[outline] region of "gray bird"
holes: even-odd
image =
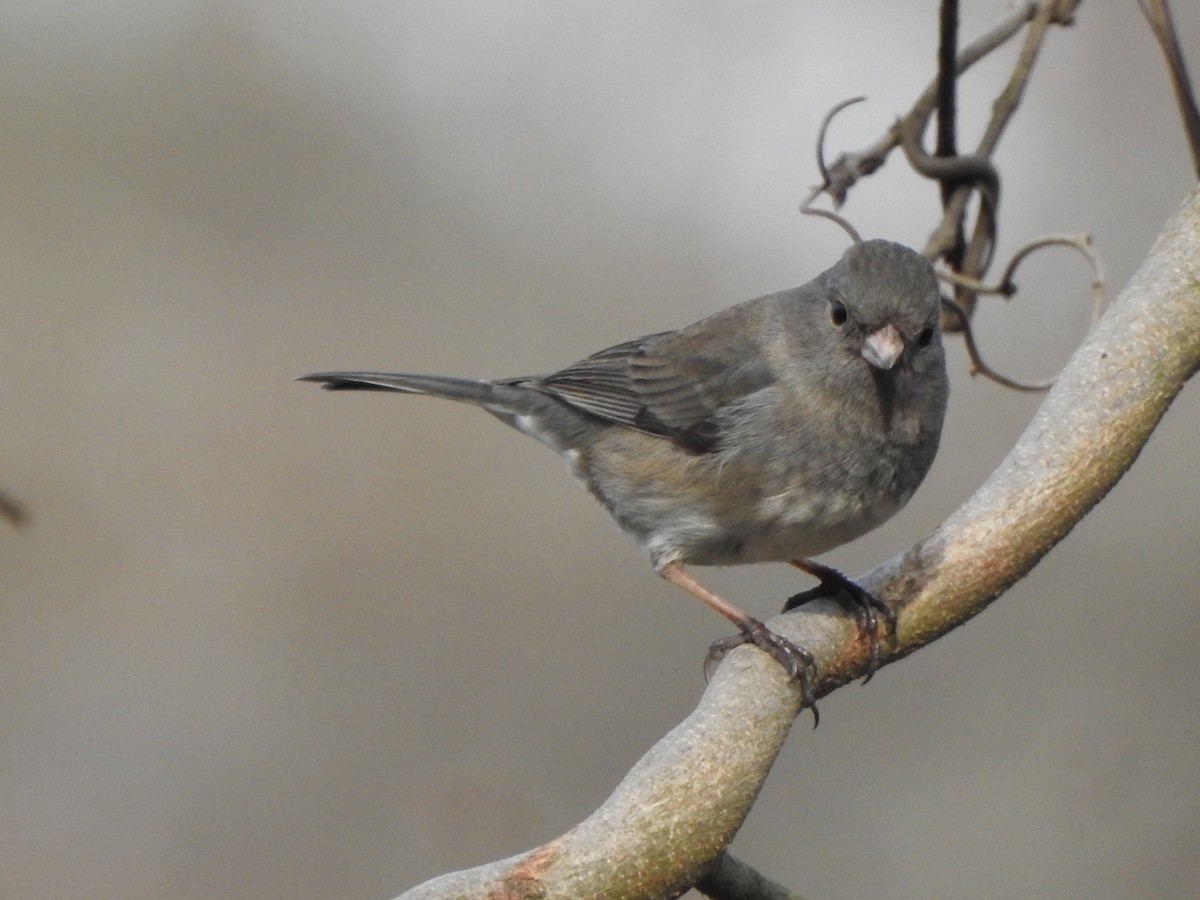
[[[765,651],[803,683],[812,661],[808,654],[696,580],[684,567],[786,561],[821,579],[821,590],[854,611],[870,642],[869,674],[878,659],[877,609],[894,628],[892,611],[842,574],[808,559],[856,538],[886,521],[909,501],[935,458],[949,393],[939,322],[940,294],[930,261],[902,245],[875,239],[852,246],[835,265],[800,287],[741,303],[679,330],[653,334],[605,349],[553,374],[493,380],[366,372],[332,372],[303,376],[332,390],[381,390],[443,397],[475,405],[559,452],[575,475],[646,552],[659,575],[705,603],[739,627],[740,637],[713,645],[717,651],[747,640]],[[785,610],[812,596],[812,592],[792,598]]]

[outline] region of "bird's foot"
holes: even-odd
[[[819,598],[832,598],[855,617],[861,634],[865,635],[868,641],[867,669],[863,684],[869,682],[878,668],[880,660],[880,643],[879,626],[882,619],[885,636],[893,637],[896,631],[897,621],[894,611],[881,600],[851,580],[838,570],[809,560],[795,560],[791,564],[819,579],[820,583],[817,587],[792,596],[784,605],[783,612],[789,612],[806,603]]]
[[[799,685],[804,706],[811,708],[814,718],[814,728],[819,720],[819,716],[812,693],[811,685],[816,673],[814,657],[808,651],[769,629],[757,619],[749,618],[741,633],[715,641],[710,646],[706,660],[705,671],[707,676],[711,666],[720,661],[729,651],[745,644],[752,644],[766,653],[783,668],[791,680]]]

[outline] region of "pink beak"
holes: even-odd
[[[892,324],[887,324],[868,335],[861,352],[863,357],[871,364],[885,370],[890,370],[896,363],[905,349],[904,341],[897,329]]]

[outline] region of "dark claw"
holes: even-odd
[[[815,660],[810,653],[782,636],[768,629],[763,623],[752,619],[749,627],[742,633],[718,640],[711,644],[706,658],[705,673],[707,678],[711,666],[720,661],[731,649],[750,643],[762,650],[783,667],[790,679],[798,683],[801,690],[803,704],[812,710],[815,728],[819,721],[819,715],[811,689],[811,682],[815,674]]]
[[[878,668],[880,659],[879,625],[881,617],[885,625],[885,634],[889,637],[895,636],[897,621],[894,611],[882,601],[835,569],[808,560],[795,562],[796,566],[818,578],[821,582],[817,587],[797,594],[787,600],[782,611],[788,612],[817,598],[832,598],[855,617],[860,633],[866,636],[868,641],[867,671],[862,683],[869,682]]]

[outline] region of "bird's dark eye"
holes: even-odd
[[[928,327],[919,333],[917,338],[917,342],[920,347],[927,347],[932,341],[934,331],[932,327]]]
[[[845,307],[840,301],[832,301],[830,308],[830,315],[833,325],[839,327],[846,323],[847,317],[847,312]]]

